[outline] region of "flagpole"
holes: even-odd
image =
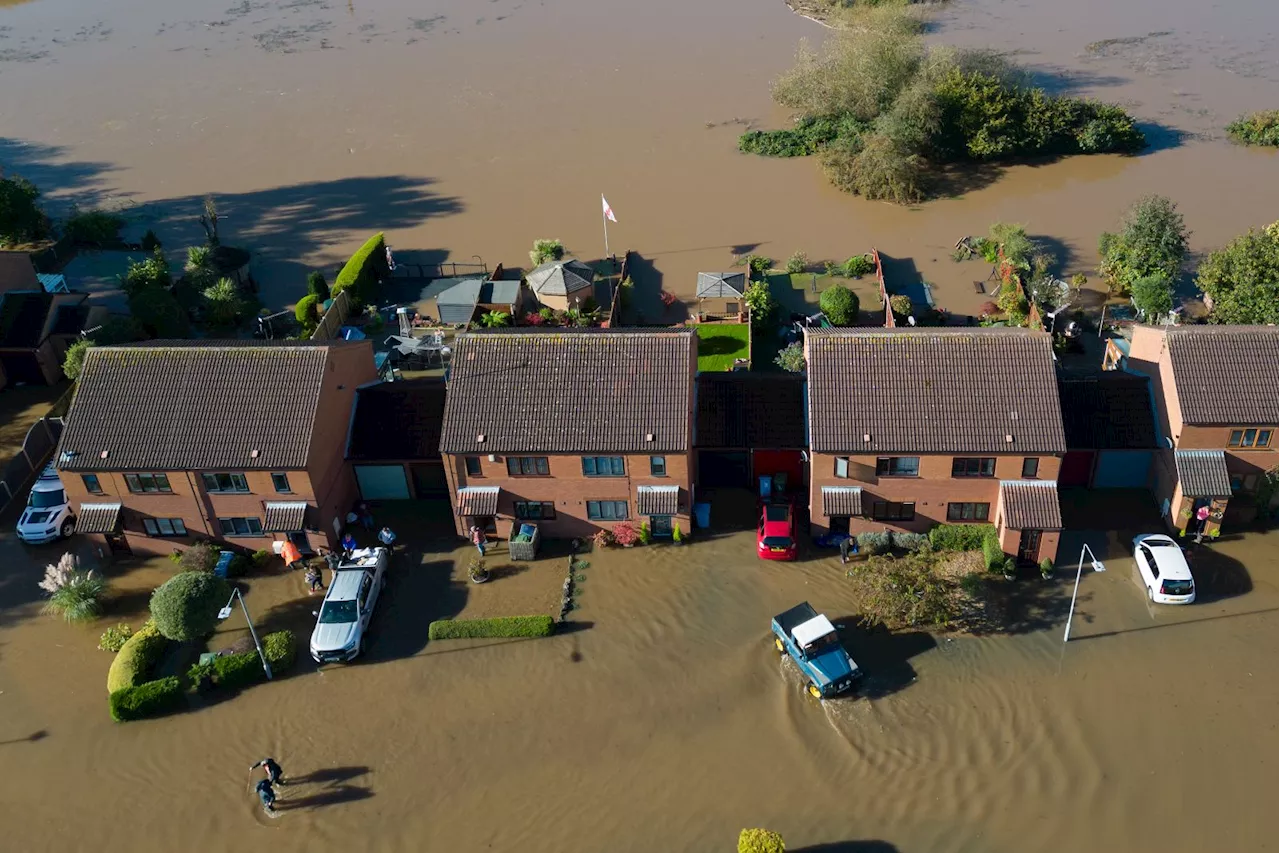
[[[604,228],[605,258],[610,258],[607,228],[608,217],[602,210],[602,220]]]

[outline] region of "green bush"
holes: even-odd
[[[853,581],[859,588],[859,597],[864,603],[865,610],[860,618],[863,624],[882,624],[892,630],[913,626],[944,627],[954,618],[955,612],[951,584],[934,571],[934,556],[922,554],[911,554],[901,558],[882,558],[870,561],[864,570],[853,573]]]
[[[257,570],[264,569],[274,555],[269,549],[261,549],[254,552],[251,557],[253,568]]]
[[[786,261],[786,272],[792,275],[804,273],[808,267],[809,262],[807,256],[804,252],[797,251]]]
[[[775,364],[784,370],[794,373],[803,373],[806,368],[803,344],[797,341],[781,349],[775,359]]]
[[[767,256],[752,254],[746,255],[746,264],[752,273],[759,275],[766,273],[772,268],[773,263],[773,259]]]
[[[874,263],[864,255],[854,255],[847,259],[841,267],[842,274],[847,277],[852,278],[860,278],[865,275],[873,273],[875,269]]]
[[[319,311],[320,301],[317,295],[309,293],[300,298],[295,306],[295,318],[304,331],[308,332],[314,330],[318,324],[320,317]]]
[[[315,296],[321,304],[330,297],[330,290],[323,273],[317,270],[314,270],[307,275],[307,288],[308,294]]]
[[[1262,229],[1252,229],[1233,240],[1221,250],[1210,252],[1200,265],[1197,274],[1196,285],[1213,301],[1209,321],[1217,323],[1252,325],[1274,325],[1280,322],[1280,277],[1280,225],[1274,223]]]
[[[532,265],[536,267],[548,262],[562,259],[565,253],[564,247],[560,239],[536,239],[529,254]]]
[[[208,542],[198,542],[184,550],[174,552],[178,555],[176,561],[184,572],[213,572],[220,555],[220,551]]]
[[[930,529],[929,538],[934,550],[970,551],[982,549],[984,540],[995,535],[995,527],[989,524],[942,524]]]
[[[744,152],[773,157],[789,157],[806,156],[816,153],[829,144],[840,138],[855,138],[866,130],[867,125],[850,116],[840,117],[822,117],[801,117],[792,128],[769,131],[752,130],[742,134],[739,139],[739,149]]]
[[[110,627],[101,635],[98,647],[101,650],[118,653],[125,643],[132,635],[132,630],[127,624],[121,623],[115,626]]]
[[[230,277],[221,277],[201,291],[201,295],[206,319],[211,325],[224,327],[234,325],[238,320],[245,306],[238,287]]]
[[[157,628],[166,638],[177,641],[187,641],[203,638],[212,632],[217,623],[217,614],[228,598],[229,588],[225,581],[208,572],[199,571],[178,573],[154,591],[150,601],[150,611]]]
[[[161,715],[181,708],[185,703],[185,694],[180,680],[175,676],[171,676],[130,687],[126,687],[112,692],[109,698],[109,706],[112,719],[118,722],[123,722]]]
[[[0,246],[33,242],[44,238],[48,234],[49,220],[37,203],[40,192],[34,184],[22,177],[6,178],[0,175]]]
[[[93,340],[86,338],[81,338],[68,347],[65,353],[62,368],[64,375],[69,379],[74,380],[78,379],[83,368],[84,359],[88,349],[95,345]]]
[[[167,259],[160,248],[156,248],[151,254],[140,261],[131,260],[125,274],[121,279],[122,288],[131,297],[136,293],[153,289],[167,290],[173,282]]]
[[[927,546],[931,546],[930,539],[927,534],[911,532],[892,532],[892,543],[894,547],[900,550],[911,551],[916,551]]]
[[[1006,557],[1000,544],[998,537],[992,527],[992,533],[984,538],[982,544],[985,565],[988,571],[1002,571]]]
[[[228,577],[235,578],[243,577],[249,574],[255,564],[252,558],[244,554],[238,553],[232,557],[229,563],[227,571]]]
[[[384,234],[380,232],[367,240],[361,248],[357,250],[339,273],[331,289],[332,295],[336,297],[338,293],[349,290],[350,296],[358,302],[372,301],[376,297],[378,284],[388,273],[386,261],[386,247]]]
[[[128,298],[130,310],[134,318],[151,337],[166,339],[180,339],[190,336],[190,318],[187,312],[173,295],[167,290],[154,287],[148,287],[130,294]]]
[[[752,327],[756,329],[772,325],[777,308],[777,304],[767,283],[762,281],[754,281],[748,285],[743,294],[745,303],[750,311],[750,320]]]
[[[1170,281],[1176,281],[1188,252],[1189,232],[1175,202],[1166,197],[1153,195],[1141,198],[1125,212],[1120,233],[1103,232],[1099,240],[1100,272],[1113,292],[1128,294],[1137,280],[1158,273],[1162,274]]]
[[[292,631],[284,630],[266,635],[262,641],[264,654],[274,673],[281,673],[291,669],[296,660],[297,646],[296,638]]]
[[[126,640],[119,650],[110,667],[107,678],[107,688],[109,693],[140,684],[163,655],[169,642],[159,631],[153,622],[149,621]]]
[[[243,687],[265,680],[265,673],[262,668],[262,662],[256,649],[248,652],[217,656],[213,662],[213,681],[220,687],[232,689]]]
[[[82,211],[74,207],[62,226],[63,235],[78,246],[88,245],[95,246],[113,245],[120,242],[119,233],[125,224],[125,220],[118,215],[99,210]]]
[[[1228,125],[1225,130],[1233,140],[1246,145],[1280,147],[1280,112],[1273,109],[1243,115]]]
[[[858,543],[860,552],[870,556],[887,553],[890,549],[892,542],[890,533],[879,531],[867,531],[856,534],[856,539]]]
[[[1133,303],[1148,322],[1156,322],[1172,310],[1174,303],[1174,296],[1172,283],[1162,272],[1134,279],[1131,290]]]
[[[899,317],[905,317],[911,315],[913,308],[912,303],[909,296],[898,294],[889,297],[889,304],[893,314]]]
[[[785,842],[780,834],[765,829],[754,828],[742,830],[739,837],[737,849],[738,853],[785,853]]]
[[[1052,559],[1045,558],[1040,561],[1039,566],[1042,576],[1047,578],[1047,577],[1051,576],[1054,570],[1054,564]]]
[[[556,625],[552,617],[544,615],[530,616],[502,617],[486,619],[460,620],[440,620],[432,622],[429,627],[429,639],[434,640],[469,638],[538,637],[551,636]]]
[[[847,326],[856,325],[859,317],[859,298],[853,291],[842,285],[832,285],[821,292],[819,299],[819,305],[822,311],[834,326]]]

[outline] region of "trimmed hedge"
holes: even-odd
[[[982,541],[982,548],[985,564],[988,571],[999,571],[1003,570],[1006,557],[994,532]]]
[[[887,553],[890,549],[892,542],[889,532],[875,531],[868,531],[857,534],[856,538],[860,551],[868,556],[872,556]]]
[[[112,719],[118,722],[130,721],[159,715],[179,709],[185,704],[185,695],[181,681],[175,675],[120,689],[112,692],[109,699],[109,708]]]
[[[429,627],[429,640],[472,638],[546,637],[554,633],[555,621],[551,616],[537,615],[533,616],[502,617],[487,619],[459,620],[440,620],[432,622]]]
[[[226,688],[241,688],[266,679],[258,653],[254,651],[228,655],[218,655],[213,662],[213,677],[216,685]]]
[[[158,630],[153,622],[148,621],[126,641],[114,658],[108,672],[107,683],[108,693],[112,694],[123,689],[135,687],[142,683],[151,669],[163,655],[169,641]]]
[[[370,301],[375,295],[376,287],[383,276],[387,273],[385,235],[380,231],[369,239],[349,260],[337,276],[331,288],[331,295],[335,297],[344,290],[351,290],[351,296],[358,301]]]
[[[911,532],[893,532],[892,537],[892,543],[895,548],[906,551],[916,551],[930,543],[930,537],[926,534]]]
[[[163,635],[178,642],[200,639],[212,633],[218,622],[217,614],[230,594],[230,586],[222,579],[206,571],[186,571],[173,576],[153,592],[150,601],[151,617]]]
[[[977,550],[983,547],[983,542],[986,538],[995,536],[995,527],[989,524],[943,524],[933,527],[929,533],[929,539],[935,550],[945,550],[964,551]]]
[[[274,673],[286,671],[292,667],[296,659],[297,644],[295,636],[292,631],[285,630],[266,635],[263,639],[263,647],[264,653]]]
[[[209,663],[198,663],[189,668],[188,679],[199,689],[206,678],[211,679],[213,685],[233,689],[250,686],[266,679],[258,653],[255,649],[241,653],[217,656]],[[286,630],[266,635],[262,639],[263,651],[274,677],[290,669],[296,661],[296,638],[291,631]]]

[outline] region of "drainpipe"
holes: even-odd
[[[197,504],[202,507],[201,519],[206,536],[212,539],[212,533],[210,527],[210,515],[212,509],[208,502],[207,496],[202,492],[197,492],[189,470],[184,472],[193,496],[196,496]]]

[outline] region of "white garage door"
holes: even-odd
[[[403,465],[356,465],[354,469],[362,497],[366,500],[409,499],[410,493]]]

